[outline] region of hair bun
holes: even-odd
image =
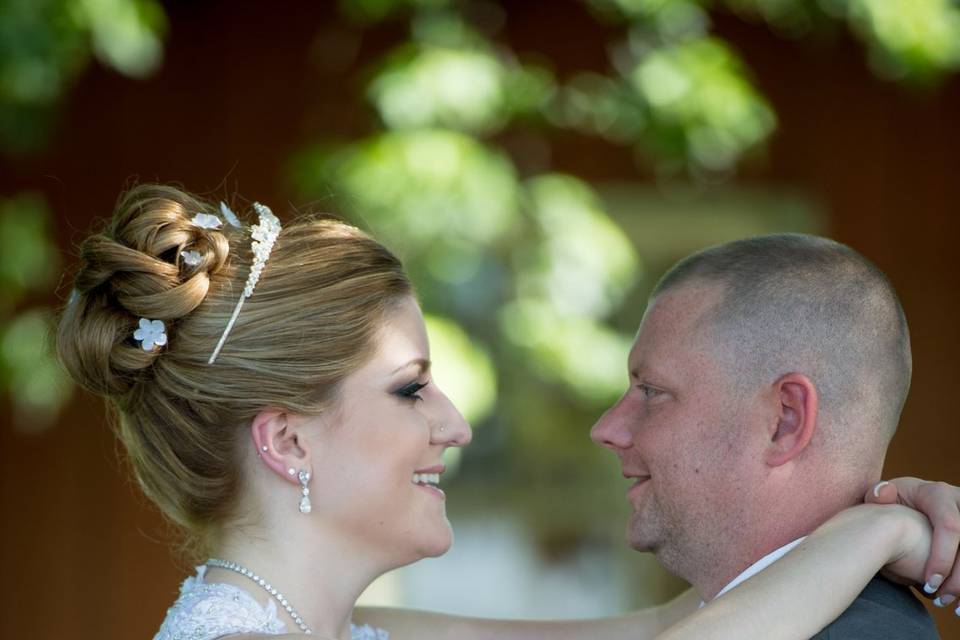
[[[144,351],[131,338],[140,318],[165,321],[169,330],[173,323],[189,314],[203,302],[210,287],[210,278],[228,265],[230,256],[229,230],[208,229],[193,223],[194,215],[213,211],[211,206],[176,188],[158,185],[141,185],[122,195],[111,220],[104,230],[87,238],[80,247],[80,266],[75,279],[75,292],[61,319],[58,336],[58,351],[70,374],[84,387],[103,395],[124,394],[135,380],[137,372],[151,364],[159,352]]]

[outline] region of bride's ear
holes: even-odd
[[[293,423],[290,415],[282,410],[274,408],[267,408],[260,411],[251,422],[251,436],[259,457],[268,468],[293,484],[299,483],[297,475],[300,470],[310,470],[309,451],[309,444]]]

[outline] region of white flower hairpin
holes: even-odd
[[[145,351],[153,351],[155,347],[167,345],[167,336],[164,323],[160,320],[152,320],[142,317],[139,321],[139,328],[134,331],[133,335],[134,339],[141,341],[141,348]]]
[[[216,214],[198,213],[191,220],[192,224],[201,228],[217,230],[221,228],[223,224],[222,220]],[[225,202],[220,201],[220,211],[230,225],[239,229],[242,225],[238,217]],[[202,261],[202,256],[199,251],[189,250],[185,250],[179,253],[184,263],[190,266],[198,266]]]
[[[252,295],[281,230],[281,223],[269,208],[259,203],[254,203],[253,207],[259,216],[259,222],[251,228],[251,234],[252,240],[251,247],[254,257],[242,294],[213,352],[208,360],[208,364],[214,363],[236,321],[245,300]]]
[[[184,263],[190,266],[198,266],[202,261],[202,256],[199,251],[189,250],[185,250],[180,253],[181,258]]]
[[[198,227],[206,229],[213,229],[215,230],[221,228],[222,222],[218,216],[212,214],[202,213],[198,213],[192,218],[191,222]]]
[[[241,223],[236,215],[229,207],[225,202],[221,201],[220,204],[220,208],[221,212],[231,226],[238,228],[242,226]]]

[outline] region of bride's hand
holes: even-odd
[[[897,505],[892,505],[889,512],[882,515],[894,517],[897,529],[896,547],[889,563],[884,566],[883,573],[892,580],[899,583],[914,586],[924,583],[924,569],[929,557],[932,538],[932,528],[924,515],[915,510]]]
[[[915,584],[924,584],[924,593],[931,596],[936,595],[935,605],[945,607],[955,602],[960,592],[960,557],[957,550],[960,545],[960,488],[941,482],[929,482],[914,478],[906,477],[879,484],[866,494],[865,501],[881,504],[901,504],[916,510],[926,516],[933,528],[932,541],[929,556],[925,557],[921,575],[917,576],[913,571],[916,558],[907,563],[895,564],[893,570],[889,567],[884,571],[890,578],[911,582],[918,577]]]

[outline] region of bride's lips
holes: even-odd
[[[419,484],[414,485],[420,489],[428,492],[441,499],[445,499],[445,494],[440,488],[429,485]]]
[[[435,497],[445,501],[445,494],[442,489],[432,484],[414,483],[415,486],[420,489],[429,493]],[[445,470],[445,464],[439,464],[414,471],[415,475],[431,474],[431,475],[435,474],[439,477]]]

